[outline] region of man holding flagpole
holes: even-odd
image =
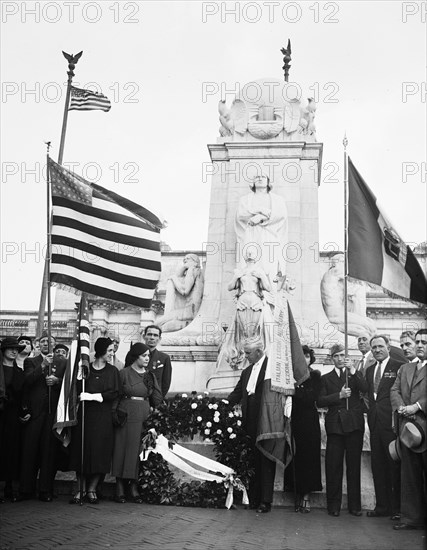
[[[328,514],[335,517],[340,515],[342,496],[343,464],[345,455],[347,478],[348,504],[349,513],[355,516],[361,516],[361,456],[363,444],[364,424],[363,403],[360,399],[360,392],[366,392],[368,387],[365,379],[360,371],[356,371],[350,359],[346,358],[344,345],[335,343],[330,350],[330,355],[334,364],[332,371],[322,376],[320,393],[317,403],[319,407],[328,407],[328,411],[325,417],[325,427],[327,435],[327,443],[325,459],[327,504]]]

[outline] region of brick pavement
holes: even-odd
[[[84,548],[85,550],[109,548],[121,549],[206,550],[330,550],[420,550],[425,548],[425,533],[421,531],[398,532],[392,531],[392,522],[387,518],[356,518],[343,511],[339,518],[332,518],[322,509],[315,509],[309,514],[295,513],[292,508],[274,508],[271,513],[260,515],[240,507],[235,510],[223,510],[127,504],[118,504],[108,501],[102,501],[97,505],[68,505],[68,497],[62,495],[52,503],[42,503],[38,501],[27,501],[13,504],[7,503],[0,505],[0,550],[27,550],[59,548],[63,550]]]

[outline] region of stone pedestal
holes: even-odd
[[[205,290],[202,308],[199,314],[203,319],[205,338],[212,338],[214,334],[222,338],[223,328],[229,324],[234,312],[233,293],[226,289],[239,259],[234,222],[239,199],[248,192],[254,176],[261,173],[268,175],[274,192],[285,199],[288,212],[288,242],[281,252],[286,264],[286,273],[296,282],[296,290],[289,299],[295,319],[300,327],[302,339],[311,344],[321,341],[328,329],[328,321],[321,306],[320,288],[318,197],[323,144],[300,142],[265,142],[261,141],[243,142],[234,141],[208,146],[213,164],[210,217],[206,251],[207,257],[205,279]]]

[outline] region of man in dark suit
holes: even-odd
[[[147,368],[153,372],[158,382],[162,392],[163,397],[165,397],[170,387],[172,374],[172,368],[170,356],[163,352],[156,349],[156,348],[160,341],[162,332],[158,326],[154,325],[150,325],[144,328],[144,340],[150,351],[150,360]]]
[[[268,459],[255,445],[256,441],[261,402],[262,391],[268,359],[264,353],[263,343],[259,340],[244,343],[244,349],[245,358],[249,361],[249,366],[243,370],[239,381],[227,399],[232,406],[241,402],[242,410],[242,426],[250,437],[253,448],[255,467],[255,474],[249,489],[250,509],[256,509],[257,513],[265,513],[270,512],[273,498],[275,472],[276,466],[274,461]]]
[[[370,343],[370,335],[367,333],[361,333],[357,339],[357,345],[359,350],[362,354],[362,357],[358,363],[356,370],[358,371],[360,370],[364,376],[368,367],[376,363],[376,362],[372,354]]]
[[[25,360],[24,365],[25,382],[24,387],[24,404],[28,406],[31,417],[24,428],[23,437],[20,491],[22,499],[30,498],[35,491],[37,473],[39,470],[39,500],[46,502],[52,502],[53,484],[56,472],[56,457],[59,441],[54,435],[52,430],[63,377],[67,362],[63,357],[55,356],[49,352],[49,339],[47,333],[43,333],[40,339],[40,355]]]
[[[400,419],[399,428],[401,463],[401,523],[394,525],[394,530],[421,529],[425,527],[427,508],[426,482],[427,468],[426,414],[427,410],[427,329],[420,329],[415,336],[415,346],[418,362],[405,363],[400,369],[390,394],[393,412],[397,411]],[[404,437],[405,429],[407,437]]]
[[[392,413],[390,397],[390,390],[396,380],[397,374],[402,362],[391,359],[390,354],[390,343],[388,337],[384,335],[376,335],[370,341],[372,353],[375,359],[375,364],[370,366],[366,371],[366,381],[368,385],[368,397],[369,401],[368,418],[370,433],[371,455],[371,467],[373,476],[376,499],[375,509],[367,512],[368,517],[388,516],[397,521],[400,517],[400,464],[392,460],[389,451],[389,445],[395,438],[392,423]]]
[[[332,371],[322,376],[320,392],[317,403],[319,407],[328,407],[328,411],[325,417],[325,427],[327,435],[327,443],[325,460],[327,504],[328,514],[336,517],[340,515],[342,495],[343,465],[344,455],[346,461],[348,504],[349,513],[355,516],[361,516],[361,456],[363,444],[364,424],[363,403],[360,399],[360,392],[367,392],[367,384],[361,372],[356,371],[350,359],[345,356],[343,344],[335,344],[330,348],[330,353],[334,366]]]

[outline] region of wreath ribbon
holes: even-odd
[[[228,490],[225,506],[230,509],[233,504],[234,496],[234,488],[243,491],[242,503],[247,506],[249,502],[246,488],[239,478],[235,477],[236,473],[233,469],[209,458],[190,450],[175,443],[171,443],[161,434],[157,435],[155,430],[151,429],[148,434],[143,438],[141,447],[140,460],[143,461],[147,459],[150,452],[158,453],[170,464],[183,471],[194,478],[206,481],[214,481],[218,483],[223,483]],[[210,471],[204,471],[199,468],[203,468]]]

